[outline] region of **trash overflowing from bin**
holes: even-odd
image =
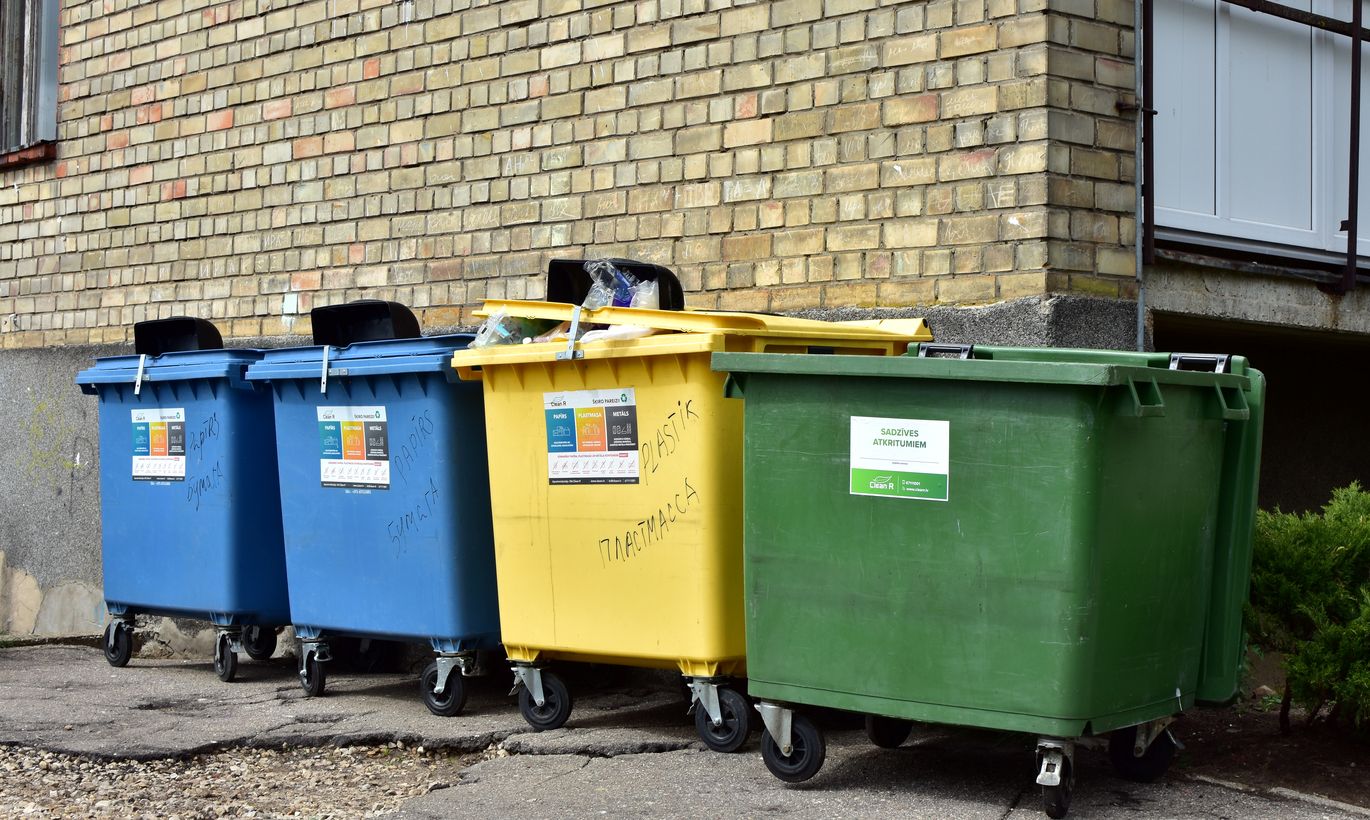
[[[629,325],[604,327],[587,324],[583,326],[573,320],[558,321],[510,315],[505,309],[497,309],[487,317],[477,331],[470,347],[481,348],[493,345],[538,343],[552,341],[580,341],[589,342],[612,339],[624,340],[645,337],[657,331],[652,327]],[[607,307],[627,307],[656,310],[660,308],[660,293],[657,278],[637,278],[629,265],[619,265],[627,260],[598,259],[584,262],[584,270],[592,283],[579,307],[592,311]]]
[[[270,394],[244,380],[244,371],[263,355],[257,350],[224,350],[219,332],[210,322],[186,316],[138,323],[134,329],[136,354],[102,358],[75,377],[83,392],[99,397],[102,554],[105,603],[110,617],[103,636],[104,657],[115,667],[127,666],[132,654],[136,615],[174,616],[209,621],[215,625],[214,668],[221,681],[232,681],[237,676],[239,652],[264,661],[275,652],[279,629],[290,621],[275,461],[275,443]]]

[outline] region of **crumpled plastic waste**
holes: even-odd
[[[553,321],[510,316],[504,310],[498,310],[482,323],[469,347],[478,348],[495,345],[528,343],[557,324]]]
[[[581,306],[590,311],[605,307],[623,307],[660,309],[660,290],[656,280],[642,280],[613,264],[609,259],[586,261],[585,269],[593,282]],[[510,316],[506,311],[500,310],[486,318],[476,333],[470,348],[479,348],[494,345],[517,344],[569,340],[571,323]],[[655,329],[631,325],[605,327],[583,322],[579,327],[578,341],[640,338],[656,333]]]

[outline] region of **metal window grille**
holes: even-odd
[[[0,154],[56,140],[57,61],[57,34],[58,0],[0,0]]]
[[[1347,234],[1347,248],[1340,278],[1324,287],[1335,293],[1344,294],[1354,290],[1361,275],[1357,245],[1359,214],[1360,142],[1362,98],[1362,46],[1370,40],[1370,35],[1363,26],[1364,0],[1352,0],[1352,20],[1346,21],[1296,8],[1269,0],[1221,0],[1225,3],[1348,37],[1351,43],[1349,119],[1350,124],[1347,190],[1347,217],[1340,226]],[[1154,4],[1166,0],[1138,0],[1140,5],[1142,39],[1141,70],[1142,97],[1140,108],[1144,117],[1142,143],[1143,211],[1140,215],[1143,232],[1142,245],[1143,263],[1154,264],[1156,258],[1154,120],[1157,113],[1154,100]]]

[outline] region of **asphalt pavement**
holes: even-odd
[[[209,660],[153,660],[136,657],[124,670],[109,667],[97,649],[72,645],[0,649],[0,743],[108,759],[176,758],[228,748],[272,749],[402,742],[458,752],[502,751],[462,770],[454,784],[404,802],[397,817],[436,818],[468,814],[524,817],[646,816],[663,817],[738,816],[1003,818],[1043,816],[1033,769],[1033,738],[998,733],[922,728],[899,750],[872,747],[853,718],[834,714],[818,715],[829,742],[827,764],[809,783],[788,786],[773,778],[760,760],[758,733],[735,755],[711,753],[697,740],[682,689],[665,678],[611,674],[607,683],[592,670],[569,675],[576,704],[566,728],[544,733],[530,732],[508,692],[510,675],[503,670],[473,682],[465,713],[452,719],[431,716],[421,702],[413,675],[333,675],[323,698],[306,698],[297,683],[293,659],[242,663],[235,683],[219,682]],[[1084,748],[1076,754],[1077,778],[1072,818],[1370,818],[1370,812],[1291,794],[1236,788],[1184,775],[1182,764],[1156,784],[1136,784],[1113,777],[1104,754]]]

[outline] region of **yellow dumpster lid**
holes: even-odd
[[[780,337],[795,336],[843,339],[898,338],[911,341],[930,341],[932,337],[923,319],[887,319],[835,322],[739,312],[711,311],[671,311],[624,307],[607,307],[594,310],[582,310],[580,321],[585,324],[648,326],[659,331],[757,334]],[[501,310],[513,317],[569,322],[576,306],[566,303],[523,300],[487,300],[481,310],[475,312],[476,317],[485,317]]]
[[[611,339],[575,343],[576,359],[591,360],[718,352],[732,350],[759,352],[804,352],[804,347],[826,347],[842,352],[900,355],[909,344],[932,339],[923,319],[832,322],[756,314],[704,311],[669,311],[628,308],[604,308],[580,313],[582,324],[646,326],[662,332],[635,339]],[[454,352],[451,364],[462,378],[478,379],[480,367],[558,362],[572,346],[563,341],[467,348]],[[569,304],[537,301],[489,300],[476,315],[485,317],[500,310],[513,317],[569,322],[576,307]]]

